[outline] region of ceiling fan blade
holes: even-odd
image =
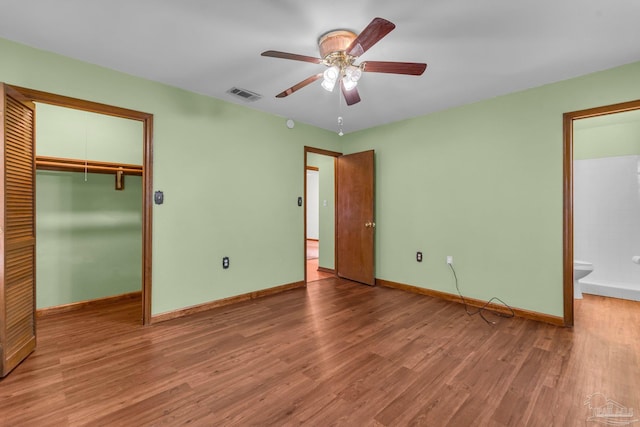
[[[319,73],[308,78],[300,82],[278,94],[275,98],[283,98],[314,82],[323,76],[323,73]]]
[[[350,90],[346,90],[343,82],[341,80],[341,89],[347,105],[350,106],[357,103],[361,101],[361,99],[358,92],[356,87]]]
[[[272,57],[277,58],[294,60],[319,64],[323,61],[319,58],[317,58],[308,56],[289,53],[271,50],[267,50],[269,51],[262,52],[260,56]]]
[[[370,24],[366,27],[346,49],[346,53],[352,56],[356,57],[360,56],[395,28],[395,25],[389,21],[378,17],[372,20]]]
[[[414,75],[418,76],[423,74],[428,64],[423,63],[401,62],[373,61],[366,61],[361,64],[363,71],[368,72],[388,73],[397,74]]]

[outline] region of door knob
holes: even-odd
[[[375,228],[375,223],[373,222],[367,222],[366,224],[365,222],[365,227],[368,228]]]

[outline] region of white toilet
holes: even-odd
[[[594,268],[592,263],[584,261],[574,260],[573,266],[574,286],[574,299],[582,299],[582,295],[581,286],[579,280],[586,276],[592,272]]]

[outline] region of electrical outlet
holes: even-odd
[[[223,269],[228,269],[229,267],[230,262],[229,257],[223,257],[222,264]]]
[[[447,256],[446,260],[447,264],[451,265],[453,262],[453,256]]]
[[[416,261],[418,262],[422,262],[423,258],[423,256],[422,252],[418,251],[416,254]]]

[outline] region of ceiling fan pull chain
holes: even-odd
[[[338,109],[338,114],[339,114],[337,119],[338,125],[338,133],[339,137],[344,135],[343,128],[343,123],[344,121],[342,115],[342,95],[341,91],[337,91],[338,93],[338,104],[339,102]]]
[[[84,178],[84,182],[87,182],[88,178],[88,130],[85,122],[85,150],[85,159]]]

